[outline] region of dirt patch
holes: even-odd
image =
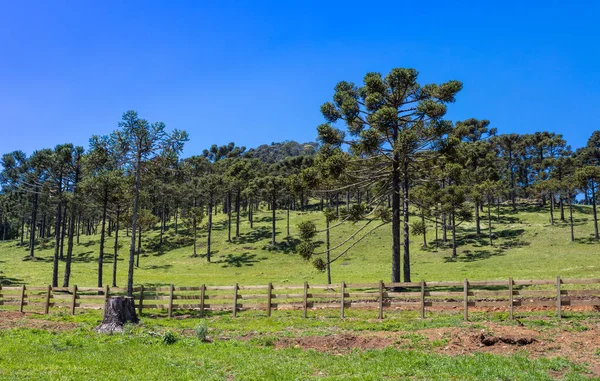
[[[488,322],[476,324],[471,327],[445,327],[410,331],[390,332],[386,331],[341,333],[322,336],[309,336],[293,338],[281,338],[275,342],[275,348],[285,348],[292,347],[336,354],[342,354],[354,350],[382,349],[389,347],[400,349],[418,349],[450,355],[464,355],[482,352],[500,355],[524,354],[532,358],[545,357],[564,357],[575,363],[585,364],[593,377],[600,377],[600,324],[590,322],[580,326],[575,330],[569,326],[535,328],[524,326],[506,326]]]
[[[367,335],[337,334],[339,335],[315,336],[310,336],[295,338],[285,338],[278,340],[275,344],[275,348],[289,347],[293,347],[306,349],[310,349],[323,352],[342,353],[355,349],[365,350],[372,349],[382,349],[394,345],[394,338],[383,338],[376,335]]]
[[[489,346],[494,345],[499,343],[503,343],[513,345],[517,345],[522,346],[534,343],[536,340],[531,337],[512,337],[494,336],[488,333],[483,332],[477,336],[476,335],[476,340],[485,346]]]
[[[58,322],[35,318],[30,317],[33,315],[39,315],[32,313],[23,313],[12,311],[0,311],[0,330],[4,329],[23,328],[28,328],[41,329],[51,331],[64,331],[73,329],[79,326],[79,323],[67,322]]]

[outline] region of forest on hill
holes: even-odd
[[[490,121],[471,118],[461,121],[445,120],[446,110],[463,87],[459,81],[421,85],[416,70],[399,68],[386,75],[367,73],[361,86],[339,81],[332,99],[320,108],[326,122],[317,127],[318,143],[283,142],[247,149],[234,143],[210,147],[197,155],[182,157],[182,150],[189,137],[182,129],[169,131],[163,122],[147,122],[134,111],[125,112],[115,131],[107,136],[91,136],[88,148],[68,143],[40,149],[28,155],[20,151],[5,153],[1,158],[0,239],[27,248],[30,261],[41,247],[53,246],[51,286],[70,286],[73,252],[82,235],[98,234],[97,270],[98,288],[103,286],[105,258],[111,248],[113,284],[119,271],[127,271],[128,289],[132,290],[143,237],[150,231],[157,232],[156,249],[161,247],[168,224],[177,236],[182,225],[192,240],[193,254],[211,262],[215,218],[223,219],[228,243],[240,238],[241,217],[247,219],[252,230],[255,214],[266,209],[270,225],[270,245],[278,248],[277,213],[287,211],[287,234],[289,238],[289,213],[318,208],[327,224],[322,231],[309,219],[297,223],[298,239],[285,241],[293,251],[329,275],[331,265],[372,233],[383,228],[391,229],[390,265],[392,282],[411,282],[411,236],[423,236],[419,245],[448,245],[456,259],[463,223],[474,223],[476,235],[494,244],[493,224],[502,223],[498,214],[501,206],[516,210],[533,205],[544,207],[550,225],[560,222],[569,223],[574,242],[573,204],[590,204],[593,218],[592,240],[599,240],[596,207],[600,177],[600,131],[591,131],[587,145],[573,151],[562,135],[543,130],[532,134],[503,134]],[[345,238],[330,246],[330,233],[343,228]],[[325,248],[316,242],[315,235],[325,232]],[[126,257],[127,269],[117,268],[117,258]],[[206,233],[205,244],[197,246],[200,230]]]

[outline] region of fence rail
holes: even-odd
[[[306,317],[309,310],[339,308],[340,318],[344,318],[345,310],[349,308],[376,310],[379,319],[383,319],[386,309],[417,310],[424,319],[426,311],[439,312],[446,310],[461,310],[466,321],[471,309],[504,309],[512,320],[517,308],[555,309],[558,317],[562,315],[562,306],[600,306],[600,279],[570,279],[558,277],[551,280],[518,280],[468,281],[448,281],[397,283],[351,283],[303,285],[236,285],[230,286],[165,286],[157,287],[139,286],[134,289],[133,298],[140,314],[148,310],[158,310],[171,317],[176,310],[196,311],[199,317],[203,317],[207,311],[230,311],[233,317],[243,310],[262,310],[270,317],[273,310],[298,309]],[[103,309],[109,296],[126,295],[126,289],[105,287],[70,287],[0,286],[0,309],[16,309],[22,312],[39,312],[47,314],[52,309],[68,309],[73,314],[79,309]]]

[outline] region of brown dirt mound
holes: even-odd
[[[517,345],[522,346],[531,344],[537,341],[536,339],[531,337],[514,337],[494,336],[488,333],[483,332],[475,337],[475,340],[486,346],[490,346],[494,345],[498,343],[503,343],[513,345]]]

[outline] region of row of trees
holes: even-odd
[[[350,238],[354,238],[374,221],[382,221],[359,238],[352,246],[370,232],[390,223],[392,236],[391,277],[393,282],[400,282],[401,266],[404,282],[411,282],[410,253],[410,234],[423,235],[423,246],[427,246],[427,225],[435,225],[436,243],[439,225],[442,231],[442,242],[447,242],[447,231],[452,233],[452,257],[457,258],[457,226],[474,219],[477,236],[482,234],[480,213],[487,211],[489,244],[493,244],[491,207],[507,200],[516,212],[518,198],[539,200],[542,205],[550,205],[549,223],[555,224],[555,210],[560,210],[560,219],[565,221],[565,205],[568,205],[572,240],[574,240],[572,206],[579,196],[592,205],[594,220],[594,237],[598,239],[596,204],[600,159],[600,130],[593,133],[586,146],[573,152],[561,135],[549,132],[498,135],[487,120],[469,119],[452,123],[444,118],[448,104],[453,102],[462,85],[459,81],[423,85],[419,84],[417,70],[400,68],[393,70],[385,77],[378,73],[366,73],[361,87],[346,81],[336,84],[333,100],[322,105],[321,111],[327,123],[318,126],[322,159],[316,161],[324,163],[317,177],[320,188],[335,193],[345,189],[360,189],[377,194],[363,209],[348,212],[344,220],[367,220]],[[347,247],[340,247],[341,253],[333,255],[327,238],[327,250],[317,253],[311,241],[317,229],[304,223],[300,228],[303,241],[299,252],[307,259],[322,255],[314,261],[315,266],[329,270],[329,265],[347,252]]]
[[[179,235],[181,220],[193,241],[192,256],[198,256],[197,241],[199,229],[207,232],[205,257],[210,263],[213,217],[220,212],[226,214],[227,240],[239,238],[242,215],[253,229],[254,212],[261,207],[271,211],[271,245],[276,246],[276,210],[288,210],[286,229],[289,237],[289,210],[305,210],[310,200],[319,200],[318,208],[324,212],[325,250],[318,251],[313,239],[320,230],[308,221],[299,226],[302,240],[296,251],[331,278],[330,265],[375,230],[391,225],[391,280],[411,282],[410,253],[412,235],[422,235],[425,248],[429,229],[435,227],[435,244],[451,244],[453,257],[457,257],[457,228],[466,221],[474,221],[477,235],[487,234],[492,246],[492,210],[503,202],[517,209],[519,199],[535,199],[550,207],[549,223],[558,218],[572,222],[572,204],[579,200],[592,205],[596,239],[598,235],[596,208],[600,162],[600,132],[595,132],[586,146],[573,152],[561,135],[548,132],[499,135],[487,120],[469,119],[453,123],[444,119],[446,109],[463,86],[457,81],[421,86],[415,69],[393,69],[387,76],[368,72],[361,87],[347,81],[336,84],[333,100],[320,107],[327,122],[317,128],[320,144],[288,142],[247,150],[232,143],[222,146],[213,145],[200,154],[186,158],[179,157],[189,136],[183,131],[167,132],[164,123],[150,123],[131,111],[125,112],[117,130],[108,136],[92,136],[88,149],[67,144],[37,151],[29,157],[19,150],[2,156],[0,207],[0,238],[28,247],[29,257],[34,259],[37,246],[52,242],[54,248],[52,284],[58,287],[60,263],[64,261],[63,286],[69,286],[73,249],[81,234],[99,234],[98,287],[102,286],[108,236],[113,239],[112,284],[116,286],[120,233],[129,238],[128,291],[132,291],[135,265],[139,266],[142,236],[148,229],[156,228],[160,247],[169,221],[174,222],[175,233]],[[333,247],[330,243],[330,231],[350,222],[358,227],[351,235]],[[482,228],[482,220],[487,220],[487,229]]]

